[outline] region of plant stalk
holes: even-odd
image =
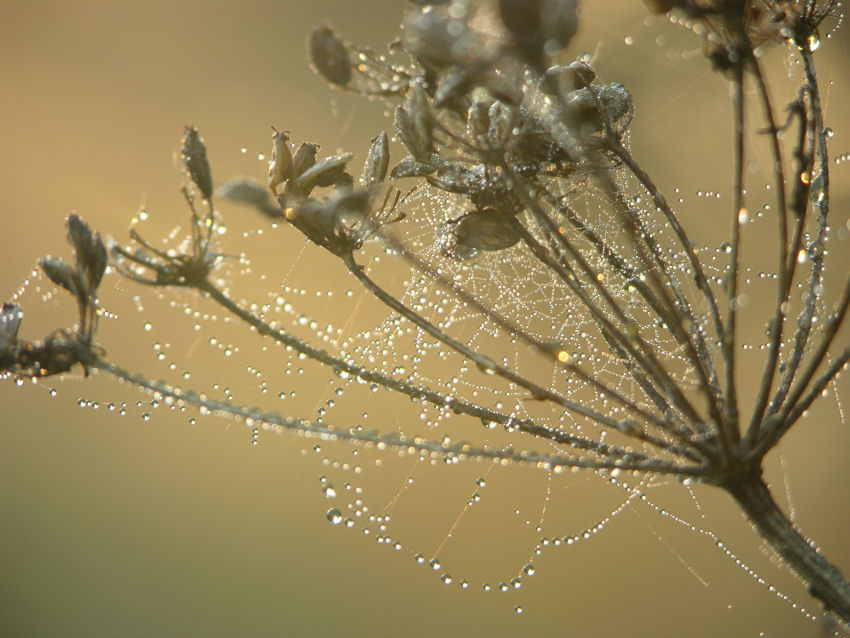
[[[822,602],[826,611],[831,611],[841,619],[845,625],[850,625],[850,585],[838,568],[826,560],[815,543],[805,537],[778,506],[761,476],[750,474],[738,481],[723,486],[741,507],[748,519],[758,532],[797,575],[807,584],[810,594]]]

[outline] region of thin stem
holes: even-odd
[[[836,567],[825,559],[814,542],[805,537],[779,508],[765,483],[759,476],[752,476],[724,487],[733,497],[762,537],[807,584],[811,595],[822,601],[827,610],[834,612],[846,622],[850,622],[850,585]]]
[[[552,344],[542,342],[480,301],[448,278],[432,268],[407,249],[401,242],[386,234],[380,233],[381,238],[385,241],[401,256],[420,272],[427,275],[442,286],[449,290],[462,301],[481,313],[500,327],[516,337],[602,394],[612,399],[638,416],[662,428],[667,424],[656,415],[640,407],[637,403],[600,381],[577,365],[569,361],[562,361],[558,356],[557,348],[553,348]]]
[[[604,455],[617,455],[624,456],[632,453],[620,448],[540,425],[530,420],[521,419],[424,388],[338,358],[266,323],[261,319],[243,309],[219,289],[207,281],[197,288],[242,320],[255,328],[260,335],[267,336],[332,369],[406,395],[412,398],[420,399],[439,407],[450,409],[455,413],[476,417],[486,422],[496,423],[557,443],[580,449],[589,450]]]
[[[628,352],[631,357],[655,379],[682,412],[694,423],[701,423],[702,420],[677,385],[657,359],[653,350],[642,338],[636,328],[635,322],[627,318],[607,289],[597,278],[596,274],[579,253],[561,234],[540,207],[538,201],[530,196],[519,178],[508,165],[503,165],[504,172],[509,179],[515,193],[527,209],[537,218],[548,222],[547,226],[556,238],[560,238],[560,244],[579,265],[596,291],[607,301],[609,306],[628,331],[628,335],[612,324],[609,320],[589,297],[575,276],[565,271],[545,253],[542,247],[512,215],[506,215],[507,219],[512,221],[523,239],[538,259],[550,267],[580,299],[602,328],[603,333],[611,336]],[[634,347],[635,342],[642,348],[640,354]]]
[[[759,438],[756,445],[749,455],[755,458],[759,458],[764,455],[778,443],[781,439],[798,421],[805,413],[816,399],[821,396],[826,388],[844,368],[850,360],[850,345],[835,358],[835,359],[823,374],[813,382],[812,386],[806,394],[798,398],[793,405],[788,407],[781,413],[768,418],[759,434]]]
[[[722,341],[725,363],[726,389],[725,394],[726,401],[728,436],[732,441],[737,442],[741,436],[738,424],[738,402],[735,378],[738,292],[740,269],[741,217],[745,209],[744,193],[745,131],[745,118],[743,84],[743,69],[739,64],[732,83],[735,133],[735,192],[732,216],[732,234],[730,264],[730,270],[727,281],[728,289],[727,316]]]
[[[662,213],[669,224],[686,254],[695,276],[695,280],[707,303],[713,320],[716,334],[721,335],[725,333],[716,298],[711,289],[693,244],[666,199],[649,176],[640,166],[619,140],[612,138],[607,141],[608,146],[638,179],[653,199],[654,203]],[[709,360],[703,364],[713,367],[713,363]],[[686,300],[682,300],[687,308]]]
[[[472,361],[484,372],[497,375],[531,392],[533,396],[548,400],[568,410],[616,430],[622,430],[622,424],[617,420],[568,399],[557,393],[536,384],[508,369],[496,363],[491,359],[474,351],[451,337],[409,308],[382,288],[364,272],[363,267],[354,261],[353,254],[342,255],[343,261],[350,272],[378,299],[430,335]],[[684,456],[696,462],[702,459],[694,453],[674,446],[668,442],[643,432],[637,432],[634,436],[652,445]]]
[[[472,446],[467,443],[446,444],[418,437],[407,438],[393,434],[382,435],[372,431],[365,431],[358,428],[337,428],[332,425],[265,412],[256,407],[236,406],[224,401],[216,401],[159,381],[149,380],[97,357],[90,351],[77,344],[74,350],[80,361],[90,368],[101,370],[121,380],[159,395],[192,405],[210,413],[232,417],[250,424],[275,426],[307,435],[317,435],[330,440],[342,440],[376,445],[380,449],[391,447],[408,451],[484,461],[521,463],[547,470],[558,468],[575,468],[608,470],[621,469],[703,479],[707,472],[703,466],[679,466],[669,462],[655,459],[640,460],[604,459],[593,459],[564,455],[548,455],[510,449],[494,449]]]
[[[817,159],[820,183],[814,205],[818,208],[817,233],[814,244],[816,248],[812,257],[812,269],[803,310],[798,317],[798,329],[795,334],[793,351],[786,365],[782,379],[768,409],[768,415],[778,412],[789,390],[801,363],[810,336],[817,303],[822,296],[822,277],[825,253],[826,228],[830,202],[830,183],[829,160],[826,135],[824,131],[822,106],[813,59],[810,51],[805,47],[801,53],[805,68],[807,90],[811,101],[810,110],[812,121],[810,126],[806,128],[815,140],[810,146],[814,146]],[[812,159],[805,163],[805,155],[800,148],[802,164],[808,164],[808,176],[810,184],[815,178],[811,173]],[[808,187],[803,194],[810,195]]]
[[[787,262],[788,240],[787,218],[788,214],[783,163],[778,136],[778,131],[771,101],[764,77],[757,58],[751,55],[749,59],[758,88],[758,92],[768,126],[768,137],[770,143],[773,163],[774,187],[776,192],[778,235],[778,263],[776,303],[773,316],[769,323],[769,339],[768,354],[758,391],[755,405],[745,439],[750,445],[755,439],[766,410],[770,392],[776,372],[786,312],[786,307],[790,286],[790,281]]]

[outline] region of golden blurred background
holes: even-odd
[[[591,541],[546,551],[521,589],[506,594],[481,591],[448,586],[409,556],[439,547],[485,466],[425,471],[420,492],[399,499],[393,521],[414,539],[398,553],[359,532],[329,525],[318,478],[324,471],[310,439],[260,434],[260,445],[252,447],[250,430],[216,419],[154,410],[143,420],[150,399],[105,378],[74,376],[60,382],[0,386],[3,414],[0,429],[0,635],[13,637],[70,636],[680,636],[816,636],[820,629],[721,554],[705,535],[688,531],[645,508],[627,509]],[[74,210],[103,233],[124,242],[129,221],[142,206],[151,214],[144,231],[157,238],[182,222],[184,211],[174,159],[184,124],[195,124],[205,137],[217,182],[241,174],[263,177],[271,124],[322,145],[322,151],[364,150],[377,129],[389,127],[385,105],[332,90],[307,67],[304,41],[312,24],[326,20],[352,41],[379,49],[395,36],[404,3],[380,0],[126,2],[34,0],[0,7],[0,113],[1,297],[12,296],[43,254],[68,255],[62,221]],[[718,191],[731,201],[731,139],[727,84],[707,69],[697,41],[629,0],[586,0],[580,34],[568,54],[592,53],[602,78],[627,85],[637,105],[632,136],[634,152],[666,192],[681,189],[683,220],[700,244],[719,245],[729,225],[711,214],[719,205],[695,200],[696,189]],[[466,560],[473,572],[498,567],[493,584],[522,567],[539,536],[508,522],[514,510],[538,513],[548,492],[554,524],[570,534],[592,524],[623,500],[603,481],[585,477],[555,486],[537,471],[512,467],[488,474],[486,492],[494,517],[467,515],[447,545],[445,565]],[[850,436],[840,402],[831,396],[817,407],[771,460],[769,475],[778,498],[792,495],[800,525],[847,575],[850,565],[847,537]],[[153,323],[162,349],[180,366],[198,335],[170,330],[172,297],[182,306],[210,309],[186,293],[155,295],[111,276],[104,304],[120,318],[104,322],[100,340],[117,362],[153,375],[161,374],[142,322]],[[813,604],[797,581],[770,561],[729,498],[698,486],[694,503],[677,485],[663,493],[689,521],[718,535],[746,562],[804,607]],[[294,287],[338,292],[356,285],[285,227],[274,242],[262,244],[275,287],[283,272]],[[834,155],[850,149],[847,78],[850,41],[844,28],[819,51]],[[52,287],[36,276],[27,291],[22,337],[33,339],[73,321],[72,305],[47,293]],[[390,459],[361,478],[367,490],[392,495],[404,486],[411,461]],[[250,365],[217,357],[191,362],[196,382],[230,384],[228,365]],[[847,166],[835,168],[834,226],[847,222]],[[236,216],[226,245],[241,251],[239,232],[264,225],[247,211],[231,208],[224,213]],[[791,98],[781,76],[798,73],[784,51],[770,52],[778,94]],[[306,417],[315,411],[319,391],[271,408]],[[847,244],[833,239],[833,291],[847,270]],[[771,254],[770,225],[762,223],[748,247]],[[397,418],[370,405],[370,426]],[[127,417],[109,413],[109,402],[129,404]],[[315,302],[315,310],[336,321],[333,307]],[[336,457],[351,456],[351,446],[329,446]],[[262,290],[235,290],[236,297],[261,298]],[[363,329],[387,313],[362,314]],[[743,386],[758,372],[742,363]],[[100,409],[76,407],[80,399],[99,402]],[[251,335],[235,345],[250,354]]]

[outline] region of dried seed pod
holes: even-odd
[[[508,248],[516,244],[521,239],[513,221],[494,208],[486,208],[472,211],[455,220],[447,222],[443,227],[442,250],[447,255],[460,259],[465,259],[473,257],[480,251],[496,251]]]
[[[463,103],[466,96],[474,87],[486,68],[484,61],[477,61],[470,64],[458,65],[452,68],[439,79],[434,96],[434,107],[439,108],[452,108],[459,103]]]
[[[21,306],[8,302],[4,302],[0,315],[0,357],[4,354],[14,349],[17,343],[17,336],[23,313]]]
[[[487,139],[489,144],[495,148],[502,148],[506,145],[512,134],[514,115],[514,110],[498,100],[493,102],[488,111],[489,125],[487,132]]]
[[[66,262],[62,259],[57,257],[46,256],[39,259],[38,263],[44,272],[52,282],[70,292],[79,299],[84,299],[85,295],[83,290],[84,284],[80,279],[78,273]]]
[[[572,126],[585,136],[601,133],[609,122],[612,126],[621,131],[625,129],[630,122],[634,107],[630,93],[623,85],[616,82],[601,86],[589,86],[566,95],[565,102],[566,116]]]
[[[395,128],[398,135],[404,145],[414,158],[420,161],[427,161],[431,154],[432,147],[430,138],[422,138],[420,135],[420,130],[415,124],[413,119],[409,113],[405,108],[400,106],[395,110]]]
[[[350,152],[325,158],[316,163],[292,181],[292,188],[296,193],[307,195],[317,186],[327,186],[336,185],[350,180],[345,178],[345,165],[354,157]]]
[[[417,139],[417,143],[423,151],[430,155],[433,149],[433,137],[434,119],[431,113],[428,98],[422,85],[416,82],[411,88],[408,94],[405,109],[409,116],[414,130],[414,134]]]
[[[382,182],[386,177],[389,165],[389,156],[388,139],[385,131],[382,131],[379,135],[373,138],[368,152],[364,167],[363,176],[364,183],[367,185],[377,182]]]
[[[314,28],[311,32],[308,39],[308,50],[309,58],[315,70],[328,81],[339,86],[344,86],[350,82],[352,75],[351,60],[346,46],[334,33],[331,28],[326,25],[322,25]]]
[[[191,179],[200,192],[203,198],[207,200],[211,199],[213,192],[213,183],[211,175],[211,169],[207,157],[206,148],[196,128],[186,125],[182,142],[182,159]]]
[[[463,37],[468,31],[463,23],[450,17],[444,8],[409,12],[402,26],[402,36],[405,50],[425,65],[432,68],[439,69],[453,65],[465,55]]]
[[[584,62],[576,60],[566,67],[558,65],[553,66],[546,70],[544,78],[541,82],[541,90],[550,95],[559,94],[563,95],[590,85],[596,79],[596,74],[592,67]]]
[[[490,123],[489,111],[490,103],[477,99],[470,105],[468,112],[466,128],[468,136],[475,138],[486,136]]]
[[[417,161],[412,156],[407,156],[396,166],[392,170],[390,174],[391,178],[396,179],[408,177],[423,177],[433,173],[437,168],[430,164]]]
[[[299,145],[293,158],[292,176],[296,177],[301,175],[308,169],[312,167],[315,163],[316,156],[319,146],[315,144],[304,142]]]
[[[288,132],[284,131],[279,131],[272,126],[273,134],[273,152],[272,159],[269,164],[269,171],[268,188],[272,194],[276,194],[278,186],[291,177],[293,168],[293,158],[288,145]]]

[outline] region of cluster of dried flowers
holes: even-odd
[[[546,455],[468,445],[459,446],[323,427],[323,434],[432,453],[531,462],[547,469],[567,467],[663,474],[715,485],[731,493],[766,541],[810,586],[810,591],[844,622],[850,621],[850,585],[780,511],[761,477],[763,459],[850,360],[850,347],[843,346],[826,361],[850,304],[850,283],[844,287],[815,342],[811,323],[822,298],[823,252],[829,207],[828,159],[814,56],[820,23],[834,12],[835,2],[776,0],[651,0],[646,3],[655,13],[672,13],[702,36],[707,57],[731,82],[736,135],[730,264],[721,288],[711,282],[678,216],[628,149],[627,133],[635,107],[623,84],[601,82],[587,59],[557,64],[578,28],[578,6],[574,0],[501,0],[497,3],[456,0],[414,2],[386,56],[349,44],[324,24],[309,34],[308,49],[313,67],[335,87],[395,103],[394,132],[407,154],[393,164],[386,132],[373,137],[360,178],[350,174],[351,153],[318,158],[318,146],[304,141],[292,152],[288,132],[275,130],[267,184],[243,178],[222,184],[217,195],[285,221],[339,260],[378,299],[422,331],[491,374],[528,391],[536,399],[627,438],[625,444],[541,424],[416,385],[314,347],[242,308],[209,281],[219,261],[215,230],[220,221],[206,149],[194,128],[186,128],[182,159],[195,190],[184,188],[192,220],[192,238],[185,252],[159,251],[133,231],[134,248],[112,247],[113,267],[122,275],[147,285],[190,287],[205,294],[254,328],[320,363],[384,387],[554,444],[563,452]],[[444,260],[461,261],[522,246],[580,302],[615,359],[634,381],[635,395],[627,395],[577,363],[564,346],[534,337],[412,252],[388,231],[404,217],[394,180],[412,178],[464,201],[464,213],[433,228]],[[741,268],[740,237],[747,212],[743,167],[747,144],[743,124],[744,86],[751,83],[765,109],[765,129],[774,149],[778,260],[776,303],[769,318],[767,358],[751,416],[740,415],[735,366],[737,293]],[[21,308],[4,304],[0,330],[0,365],[20,375],[41,376],[67,371],[76,361],[186,402],[290,428],[316,432],[305,422],[198,399],[195,395],[139,379],[110,364],[93,340],[97,316],[97,287],[106,267],[106,251],[99,236],[73,215],[67,223],[76,258],[74,267],[52,257],[39,262],[49,278],[78,298],[81,318],[76,333],[63,330],[39,345],[18,343]],[[402,258],[519,341],[523,341],[606,400],[607,412],[572,400],[557,388],[540,385],[458,339],[382,288],[357,261],[358,252],[370,238],[390,244]],[[759,49],[780,41],[793,45],[806,70],[789,126],[797,126],[794,167],[785,169],[774,110],[759,61]],[[608,240],[593,217],[574,209],[565,193],[591,187],[623,231],[625,244]],[[648,316],[683,353],[686,374],[673,374],[643,329]],[[801,277],[807,291],[792,339],[782,338],[791,291]],[[636,207],[614,175],[624,172],[649,195],[649,208]],[[659,222],[675,237],[676,251],[664,249],[651,229]],[[808,241],[811,260],[806,274],[795,258]],[[680,279],[684,271],[695,281],[696,292],[687,292]],[[638,297],[630,306],[622,301],[623,288]],[[207,211],[196,211],[197,193]]]

